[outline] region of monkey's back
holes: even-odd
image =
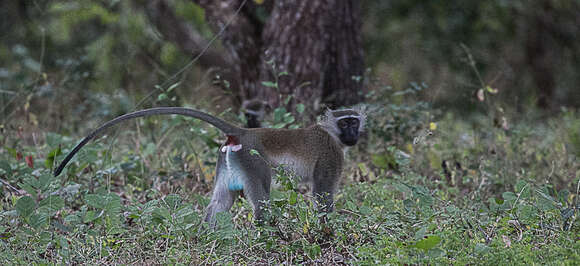
[[[251,132],[255,134],[254,147],[272,163],[277,165],[281,164],[292,170],[298,175],[303,177],[307,181],[311,179],[314,174],[311,169],[314,169],[316,164],[325,163],[329,160],[341,169],[342,168],[343,154],[342,148],[332,136],[324,129],[320,125],[315,125],[308,128],[298,129],[252,129]]]

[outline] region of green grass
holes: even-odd
[[[50,170],[83,135],[65,137],[54,133],[44,133],[34,141],[27,140],[28,132],[17,133],[9,130],[0,139],[0,176],[2,180],[0,222],[0,263],[85,263],[92,264],[111,263],[247,264],[314,263],[335,264],[340,263],[370,265],[379,264],[554,264],[575,265],[580,261],[580,233],[578,189],[580,170],[579,114],[567,111],[539,123],[524,119],[510,121],[508,130],[494,126],[488,116],[458,117],[421,104],[403,105],[373,103],[369,105],[369,124],[366,141],[348,152],[343,184],[336,198],[336,211],[324,218],[314,210],[309,196],[298,193],[296,186],[283,172],[277,175],[283,186],[273,192],[264,224],[258,226],[253,223],[249,204],[243,200],[237,202],[231,212],[219,216],[220,230],[212,231],[202,222],[212,184],[213,168],[220,136],[218,132],[195,121],[179,117],[138,120],[139,129],[126,126],[87,146],[60,177],[52,177]],[[430,127],[433,134],[424,134]]]

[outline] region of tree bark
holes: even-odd
[[[263,82],[276,80],[276,75],[282,71],[289,74],[278,77],[278,86],[281,94],[292,94],[298,102],[313,104],[314,110],[318,109],[318,102],[324,102],[332,108],[343,105],[349,105],[359,102],[362,98],[362,77],[364,69],[362,45],[360,30],[360,5],[358,1],[331,0],[319,0],[315,1],[276,1],[272,12],[263,33],[263,40],[267,41],[264,53],[266,57],[262,60],[260,78]],[[256,93],[257,98],[265,99],[274,106],[279,104],[277,94],[268,87],[262,86]]]
[[[548,49],[551,45],[548,44],[552,35],[549,29],[549,22],[553,20],[548,17],[552,14],[549,1],[540,2],[541,7],[532,9],[532,14],[528,15],[527,32],[525,47],[526,60],[531,69],[534,82],[536,86],[537,98],[537,105],[541,108],[547,110],[551,108],[556,84],[554,69],[554,52]]]
[[[261,26],[251,19],[250,8],[246,6],[236,15],[236,12],[244,2],[243,0],[225,0],[221,1],[209,0],[192,0],[206,11],[206,19],[213,28],[216,34],[223,30],[223,34],[221,40],[228,53],[224,55],[229,58],[231,73],[229,83],[233,86],[238,86],[232,89],[238,93],[239,103],[246,99],[250,99],[250,91],[254,90],[258,82],[259,72],[257,66],[260,59],[260,55],[261,39],[260,38]],[[246,5],[251,5],[252,1],[245,1]]]
[[[201,56],[200,63],[203,67],[218,67],[221,75],[227,79],[232,90],[238,97],[238,102],[248,99],[266,100],[272,106],[279,106],[286,95],[293,95],[288,107],[292,108],[297,103],[302,103],[316,111],[320,109],[320,103],[324,103],[331,107],[354,104],[362,100],[363,92],[362,77],[364,73],[364,67],[361,34],[360,5],[357,0],[317,0],[275,1],[267,0],[263,2],[248,0],[191,0],[205,10],[206,19],[216,34],[222,31],[221,40],[227,52],[221,54],[212,50]],[[148,15],[151,20],[168,40],[176,43],[182,50],[196,53],[207,43],[195,30],[176,17],[164,0],[155,0],[149,4]],[[265,80],[271,83],[264,85]],[[270,84],[277,84],[276,88]]]
[[[323,91],[323,100],[328,103],[333,107],[344,105],[351,105],[362,101],[364,97],[363,76],[364,78],[364,55],[362,47],[361,22],[360,13],[361,15],[360,4],[357,0],[351,1],[335,0],[333,5],[335,10],[329,13],[330,17],[326,20],[329,22],[328,32],[330,32],[330,41],[327,43],[330,57],[330,63],[325,69],[325,77]]]

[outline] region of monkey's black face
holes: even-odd
[[[348,146],[352,146],[356,144],[358,140],[359,136],[359,129],[360,123],[359,119],[355,118],[343,118],[336,123],[340,131],[339,139],[340,139],[342,143]]]
[[[260,122],[257,116],[252,114],[246,113],[245,112],[245,116],[247,120],[247,127],[250,128],[260,128],[261,126]]]

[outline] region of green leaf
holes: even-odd
[[[180,85],[180,82],[179,82],[172,84],[166,91],[166,92],[170,92],[174,89]]]
[[[95,220],[101,216],[96,216],[96,215],[95,211],[87,211],[84,216],[83,221],[85,223],[89,223]]]
[[[112,235],[125,233],[127,230],[121,227],[117,226],[114,226],[108,230],[107,233],[107,234]]]
[[[372,209],[365,205],[361,205],[363,206],[360,206],[359,210],[361,214],[366,215],[364,216],[371,215],[373,213],[373,209]]]
[[[519,180],[517,184],[516,184],[514,188],[516,193],[518,193],[519,197],[524,200],[527,199],[529,199],[531,195],[531,192],[530,187],[529,187],[527,182],[523,180]]]
[[[524,180],[519,180],[515,186],[515,188],[514,186],[515,192],[519,193],[521,191],[529,184]]]
[[[48,132],[50,133],[46,133],[46,137],[45,138],[46,144],[50,147],[55,147],[62,143],[63,142],[63,138],[61,135]]]
[[[152,213],[152,217],[155,222],[159,223],[163,223],[164,220],[169,220],[171,217],[169,210],[167,208],[159,207],[160,208],[156,208]]]
[[[35,208],[35,201],[29,196],[24,196],[20,198],[19,198],[17,202],[16,203],[15,208],[21,217],[27,218],[28,217],[34,212]]]
[[[47,198],[39,202],[39,211],[45,213],[49,215],[52,215],[64,207],[64,201],[61,197],[54,195],[52,195]]]
[[[167,196],[166,196],[164,200],[164,201],[169,208],[173,210],[174,210],[178,208],[182,205],[182,200],[180,196],[176,194],[171,194]]]
[[[278,199],[280,198],[276,199],[276,198],[272,200],[272,201],[276,207],[282,207],[286,206],[287,201],[283,199]]]
[[[2,160],[1,162],[0,160],[0,169],[4,170],[8,176],[10,176],[12,172],[12,169],[10,165],[7,161]]]
[[[148,143],[145,147],[143,154],[146,156],[153,155],[155,153],[156,149],[156,145],[153,143]]]
[[[527,221],[532,222],[537,216],[537,209],[530,205],[522,204],[518,206],[517,213],[519,218],[524,221],[527,222]]]
[[[415,233],[414,237],[416,240],[420,240],[424,239],[425,234],[426,236],[427,230],[427,226],[424,226],[421,228],[416,232]]]
[[[117,194],[113,193],[109,193],[109,194],[103,196],[103,198],[105,202],[104,210],[109,214],[116,214],[120,212],[122,208],[121,202],[121,198]]]
[[[297,202],[297,192],[295,191],[290,191],[290,194],[288,202],[291,205],[295,205]]]
[[[44,226],[48,225],[48,215],[43,213],[37,213],[39,214],[35,214],[31,215],[28,221],[28,224],[34,228],[37,229]]]
[[[51,169],[54,163],[55,158],[60,155],[62,154],[61,149],[62,148],[58,147],[54,149],[48,154],[46,161],[45,159],[45,164],[46,168]],[[47,138],[48,140],[48,137]]]
[[[313,244],[313,245],[305,249],[307,250],[310,257],[316,257],[320,255],[322,251],[320,246],[316,244]]]
[[[69,215],[64,218],[64,223],[67,225],[74,225],[78,224],[82,222],[81,218],[75,213]]]
[[[371,160],[373,165],[380,168],[387,169],[391,166],[397,165],[396,164],[394,157],[390,154],[388,153],[384,153],[386,154],[375,154],[371,155]]]
[[[444,250],[438,247],[435,248],[431,249],[430,249],[427,254],[430,258],[436,258],[444,256],[447,253]]]
[[[50,184],[53,178],[53,176],[49,173],[47,173],[42,175],[38,178],[37,187],[37,188],[41,190],[41,191],[45,191],[48,187]]]
[[[486,86],[485,88],[487,91],[488,92],[492,94],[494,94],[498,93],[498,89],[495,89],[489,86]]]
[[[305,111],[305,105],[303,104],[297,104],[296,107],[296,111],[301,114]]]
[[[85,196],[85,203],[90,206],[94,208],[101,209],[104,207],[102,195],[93,194],[89,194]]]
[[[31,185],[27,183],[19,185],[21,186],[19,187],[24,190],[33,197],[36,197],[37,195],[36,189],[31,186]]]
[[[363,176],[367,176],[369,172],[368,168],[367,168],[366,164],[362,163],[358,163],[358,167],[361,171],[361,173]]]
[[[292,116],[289,112],[287,116],[286,114],[284,117],[284,122],[288,124],[293,123],[295,120],[294,116]]]
[[[509,202],[509,204],[513,204],[517,198],[517,195],[515,193],[511,192],[507,191],[509,192],[506,192],[502,193],[502,198],[507,202]]]
[[[560,202],[560,203],[564,204],[567,203],[568,199],[568,197],[570,194],[569,190],[565,189],[563,189],[558,192],[558,198]]]
[[[14,148],[4,147],[5,150],[9,153],[11,157],[16,158],[18,158],[17,154],[19,153]],[[8,163],[4,161],[3,161],[0,163]],[[0,125],[0,128],[2,128],[2,125]]]
[[[538,207],[542,210],[546,211],[551,210],[555,208],[555,201],[551,196],[544,192],[539,190],[535,191],[542,197],[538,197],[537,204],[538,202]]]
[[[226,80],[222,80],[222,81],[225,86],[225,88],[230,88],[230,82]]]
[[[175,239],[175,236],[164,234],[160,236],[163,238],[172,239]]]
[[[486,245],[482,243],[477,243],[474,249],[475,252],[479,254],[489,253],[488,252],[492,249]]]
[[[253,149],[252,149],[249,151],[250,155],[259,156],[260,154],[257,150]]]
[[[274,110],[274,121],[277,122],[281,122],[283,120],[284,114],[288,113],[284,107],[279,107]]]
[[[431,235],[424,239],[417,241],[412,247],[418,248],[423,250],[426,251],[433,248],[438,244],[440,243],[441,239],[439,236],[435,235]]]
[[[263,81],[261,84],[266,87],[274,88],[278,88],[278,87],[277,83],[269,81]]]
[[[158,101],[162,101],[168,99],[168,98],[167,94],[163,93],[162,93],[160,94],[159,94],[157,99]]]

